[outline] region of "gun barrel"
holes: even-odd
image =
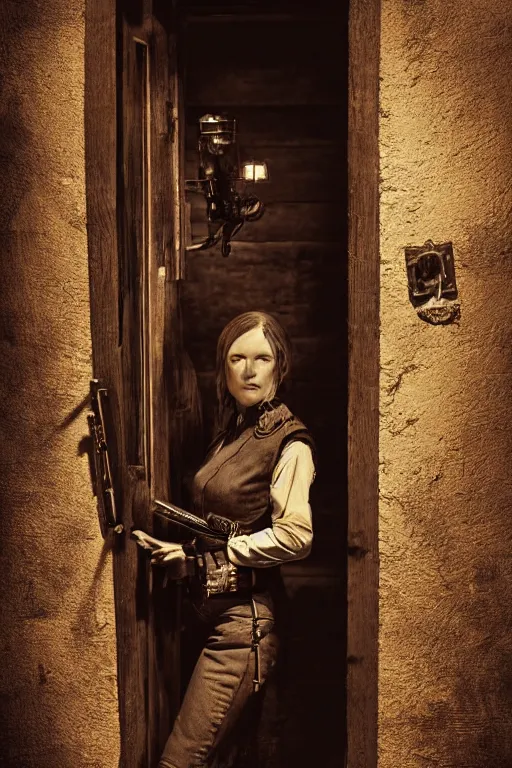
[[[206,521],[199,517],[170,503],[155,499],[154,503],[159,507],[156,511],[166,517],[166,518],[187,528],[195,534],[205,536],[211,538],[225,540],[227,541],[229,535],[213,530]]]

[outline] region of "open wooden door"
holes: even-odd
[[[179,701],[179,585],[162,586],[163,573],[153,573],[145,554],[130,539],[130,529],[153,530],[153,498],[171,498],[171,437],[178,407],[176,393],[181,367],[179,358],[181,344],[178,303],[180,269],[179,178],[179,147],[177,81],[174,70],[175,48],[170,7],[155,0],[90,0],[87,4],[86,33],[86,94],[85,115],[88,233],[94,375],[107,391],[108,418],[107,433],[116,506],[124,531],[108,534],[114,551],[114,575],[117,633],[119,706],[122,768],[144,768],[156,764]]]

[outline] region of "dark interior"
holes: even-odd
[[[294,370],[285,396],[287,404],[308,425],[316,441],[318,454],[317,478],[311,491],[316,543],[309,559],[286,567],[284,575],[291,605],[279,684],[269,691],[261,736],[261,766],[340,766],[345,747],[346,567],[347,257],[346,152],[347,126],[347,9],[322,2],[311,4],[248,3],[217,6],[188,2],[181,4],[180,62],[183,80],[186,121],[186,178],[197,177],[198,118],[205,113],[226,113],[237,119],[241,160],[266,160],[270,181],[256,185],[255,192],[265,205],[265,214],[258,222],[246,223],[234,239],[230,256],[224,259],[219,247],[187,254],[186,275],[181,295],[186,348],[197,374],[203,407],[205,444],[210,439],[215,398],[214,368],[216,339],[224,324],[239,312],[259,308],[275,314],[289,332],[294,346]],[[205,207],[191,199],[190,224],[193,239],[205,234]]]

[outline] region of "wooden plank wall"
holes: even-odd
[[[196,152],[199,116],[207,112],[227,112],[238,119],[240,156],[265,160],[269,166],[270,183],[257,185],[255,191],[267,205],[262,220],[244,226],[235,239],[231,255],[225,260],[218,249],[187,254],[186,277],[182,290],[186,343],[198,376],[203,401],[206,431],[210,429],[214,402],[214,363],[216,338],[225,323],[241,311],[260,308],[274,313],[290,332],[295,350],[295,367],[286,402],[310,427],[318,444],[319,466],[312,496],[315,526],[315,549],[308,560],[286,568],[286,580],[292,603],[288,650],[286,694],[280,710],[285,722],[280,732],[281,765],[339,765],[343,762],[345,709],[344,695],[346,614],[345,576],[346,540],[347,277],[346,176],[347,12],[341,5],[335,13],[311,11],[261,16],[246,14],[198,17],[187,24],[183,41],[186,119],[186,177],[197,177]],[[195,203],[191,210],[192,238],[204,232],[204,211]]]

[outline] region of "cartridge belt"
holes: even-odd
[[[206,597],[223,597],[230,596],[251,597],[253,585],[253,568],[235,565],[228,560],[225,550],[219,550],[197,554],[198,574]]]

